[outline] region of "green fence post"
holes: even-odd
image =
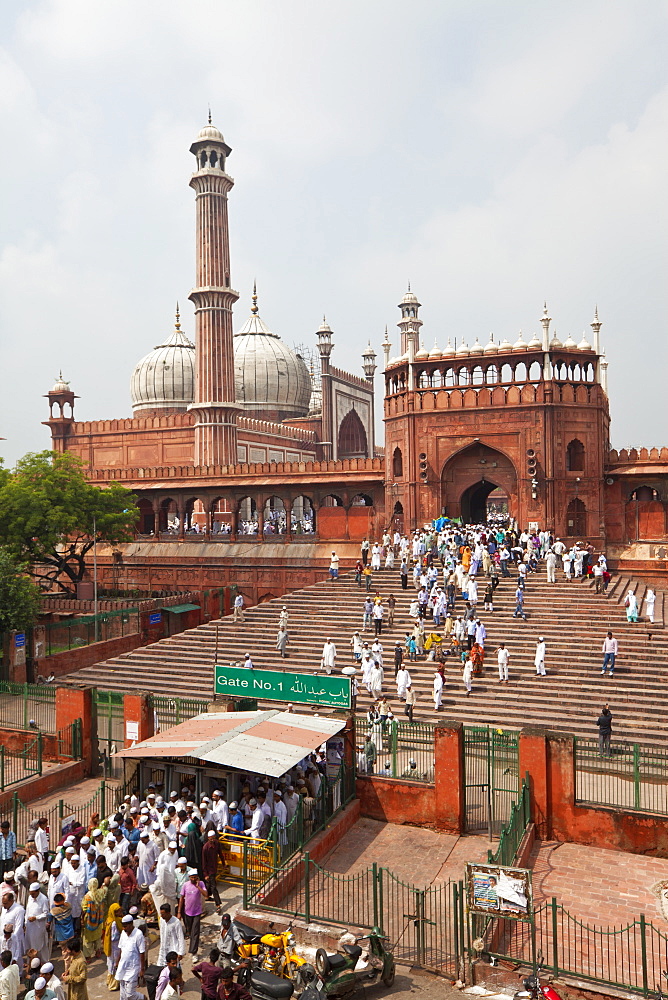
[[[391,724],[391,741],[392,763],[392,774],[393,778],[397,778],[397,755],[398,733],[399,723],[394,719]]]
[[[310,859],[309,852],[305,852],[303,860],[304,870],[304,914],[306,923],[309,924],[311,920],[310,903]]]
[[[372,865],[373,893],[373,927],[379,927],[378,908],[378,871],[377,864],[375,861]]]
[[[298,844],[299,850],[303,850],[304,842],[304,825],[303,802],[303,797],[300,794],[297,808],[298,812],[297,818]]]
[[[458,978],[460,975],[460,947],[459,910],[458,887],[457,883],[453,881],[452,886],[453,893],[452,912],[452,930],[455,954],[455,967]]]
[[[0,790],[4,792],[5,788],[4,759],[5,751],[4,744],[0,748]]]
[[[23,694],[24,722],[23,726],[24,730],[27,730],[29,721],[28,714],[28,693],[27,684],[23,684]]]
[[[648,988],[648,976],[647,953],[646,924],[645,915],[641,913],[640,918],[641,948],[642,974],[643,988],[643,995],[647,996]]]
[[[19,803],[18,796],[18,792],[14,790],[12,797],[12,807],[13,823],[12,828],[15,832],[17,831],[18,815],[18,809]]]
[[[43,744],[43,737],[40,731],[37,738],[37,746],[38,768],[38,773],[41,777],[42,773]]]
[[[552,926],[553,952],[553,971],[555,976],[559,976],[559,962],[558,939],[557,903],[556,897],[552,897],[551,902]]]
[[[100,795],[101,815],[104,817],[106,814],[106,784],[103,778],[100,784]]]
[[[636,810],[640,810],[640,748],[638,744],[634,742],[633,747],[633,766],[634,788],[634,807]]]

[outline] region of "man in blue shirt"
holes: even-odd
[[[4,820],[0,825],[0,873],[4,879],[5,872],[15,869],[14,855],[16,851],[17,843],[15,833],[10,829],[10,825],[8,821]]]
[[[238,809],[238,805],[236,801],[230,803],[229,808],[229,823],[226,828],[237,834],[243,834],[245,830],[244,818],[242,814]]]

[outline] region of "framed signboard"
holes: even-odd
[[[533,911],[531,870],[486,864],[466,863],[466,876],[467,900],[469,912],[520,920],[532,921]]]

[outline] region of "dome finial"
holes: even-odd
[[[259,310],[258,311],[257,300],[256,281],[254,280],[252,300],[253,303],[251,311],[253,315],[257,315]]]
[[[411,285],[410,280],[409,278],[407,289],[409,293],[411,290]]]
[[[180,314],[179,303],[177,300],[176,304],[175,319],[175,329],[180,332]]]
[[[210,125],[212,124],[212,120],[211,107],[209,103],[208,110],[208,124]]]

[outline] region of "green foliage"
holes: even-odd
[[[24,567],[19,565],[7,549],[0,547],[0,633],[14,629],[19,631],[23,631],[33,625],[39,612],[40,604],[40,589],[28,576]]]
[[[86,573],[86,558],[94,543],[94,538],[113,544],[130,540],[138,514],[132,493],[115,482],[102,489],[86,482],[82,460],[73,454],[45,451],[40,453],[29,453],[21,459],[10,474],[0,470],[0,541],[17,561],[30,564],[34,576],[45,591],[56,587],[67,593],[73,592]]]

